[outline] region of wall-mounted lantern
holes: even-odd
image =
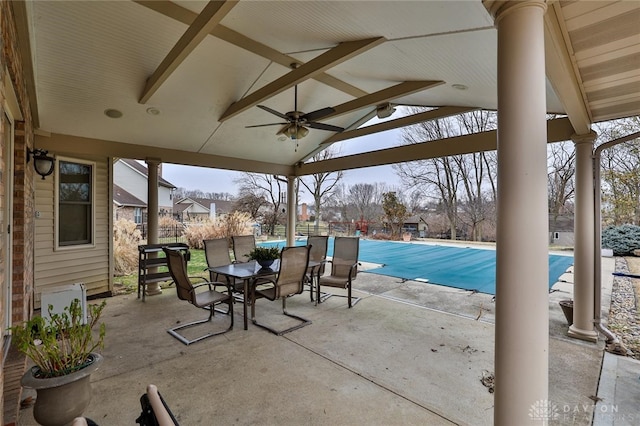
[[[47,176],[51,174],[54,170],[55,158],[47,155],[48,151],[40,149],[29,150],[27,147],[27,164],[32,157],[34,160],[34,168],[37,174],[41,176],[43,180]]]

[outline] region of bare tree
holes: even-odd
[[[640,138],[602,150],[602,168],[603,212],[605,221],[613,225],[631,224],[640,225]],[[599,135],[597,143],[603,143],[640,130],[640,117],[631,118],[604,123],[598,126],[597,131]]]
[[[380,202],[381,195],[376,184],[358,183],[349,187],[347,199],[350,204],[354,206],[357,212],[358,216],[356,219],[363,219],[367,221],[372,221],[376,219],[380,216],[381,209]]]
[[[425,192],[430,193],[434,190],[437,194],[436,199],[439,199],[449,221],[451,232],[451,239],[455,239],[458,215],[458,186],[461,180],[459,172],[453,157],[444,157],[398,164],[393,166],[403,183],[407,187],[423,187]],[[426,141],[441,139],[455,135],[452,121],[436,120],[434,121],[426,122],[403,129],[402,138],[404,144],[411,144],[422,143]],[[419,112],[419,109],[411,112]]]
[[[275,231],[275,226],[284,219],[284,214],[282,206],[285,203],[286,185],[283,181],[272,175],[244,172],[241,177],[235,180],[235,183],[239,185],[240,189],[240,194],[246,195],[251,194],[256,197],[262,197],[270,201],[271,211],[263,215],[267,228],[267,232],[272,235]]]
[[[251,192],[242,193],[242,191],[239,196],[236,200],[233,205],[233,210],[239,211],[248,213],[253,220],[258,220],[262,218],[260,213],[261,209],[269,204],[267,200],[263,196],[255,194]]]
[[[482,239],[482,223],[490,219],[494,219],[496,191],[495,171],[496,167],[495,152],[480,152],[478,153],[417,161],[395,165],[394,168],[406,187],[418,187],[425,193],[437,193],[434,198],[438,200],[450,223],[450,238],[456,239],[459,222],[465,222],[470,228],[473,239]],[[428,143],[429,141],[496,129],[496,113],[485,111],[475,111],[453,117],[420,123],[404,130],[402,138],[404,144]],[[415,113],[423,110],[419,108],[410,110]]]
[[[343,175],[342,171],[334,172],[318,173],[307,177],[299,179],[303,186],[310,192],[314,199],[315,221],[315,233],[317,233],[321,216],[321,210],[323,199],[332,195],[337,188],[337,186]],[[313,162],[331,159],[336,156],[335,152],[329,148],[318,153],[312,157]]]
[[[552,230],[555,229],[559,217],[565,214],[573,213],[570,202],[573,198],[575,191],[575,150],[571,142],[563,142],[559,143],[550,144],[548,148],[548,204]]]

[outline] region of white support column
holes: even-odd
[[[540,424],[542,419],[531,414],[537,407],[546,406],[548,399],[548,229],[546,102],[544,32],[545,1],[496,2],[490,11],[495,15],[498,35],[498,206],[496,295],[495,390],[494,425]]]
[[[596,247],[594,232],[594,174],[592,161],[594,142],[597,136],[594,131],[584,135],[573,135],[576,152],[576,166],[575,177],[576,181],[575,202],[575,217],[574,228],[575,238],[574,259],[573,324],[569,327],[568,335],[572,337],[593,342],[597,341],[598,335],[594,327],[594,287],[595,283],[594,266],[594,258]]]
[[[290,247],[295,245],[295,232],[297,212],[296,200],[295,187],[295,176],[287,176],[287,222],[286,245]]]
[[[158,199],[158,167],[160,163],[158,160],[146,159],[148,174],[147,219],[147,244],[154,244],[158,243],[158,214],[159,210]],[[151,283],[146,286],[146,295],[156,295],[162,293],[159,283]]]

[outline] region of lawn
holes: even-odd
[[[195,277],[199,276],[208,279],[210,275],[205,270],[207,264],[205,259],[204,250],[194,249],[190,249],[191,257],[187,265],[188,267],[188,272],[190,277]],[[130,275],[114,277],[114,282],[115,292],[119,294],[128,293],[133,293],[137,292],[138,275],[137,272]],[[163,288],[171,286],[171,281],[159,284]],[[162,268],[159,270],[167,270]]]

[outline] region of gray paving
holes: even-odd
[[[280,337],[251,325],[243,331],[241,304],[235,304],[236,324],[232,332],[186,347],[165,332],[175,324],[205,317],[202,312],[177,299],[172,287],[142,303],[133,294],[108,298],[104,318],[107,328],[104,366],[93,375],[93,399],[85,415],[101,425],[132,425],[140,412],[139,398],[148,383],[156,384],[182,425],[426,425],[488,425],[493,423],[493,395],[481,382],[482,376],[493,372],[494,346],[494,302],[488,295],[365,273],[358,275],[356,289],[363,300],[350,310],[344,298],[333,297],[315,307],[306,293],[288,300],[289,311],[313,320],[311,325]],[[619,361],[617,367],[601,369],[604,343],[591,344],[566,337],[567,324],[557,302],[572,292],[571,275],[550,294],[550,399],[559,409],[553,424],[590,425],[595,408],[595,395],[602,395],[597,383],[622,372],[627,376],[638,366]],[[287,327],[278,302],[257,301],[259,319],[273,325]],[[611,397],[628,416],[637,415],[639,390],[630,395],[620,387]],[[30,408],[21,412],[19,425],[34,425]],[[225,316],[216,316],[214,323],[203,327],[224,327]],[[610,273],[611,265],[605,264],[603,274]]]

